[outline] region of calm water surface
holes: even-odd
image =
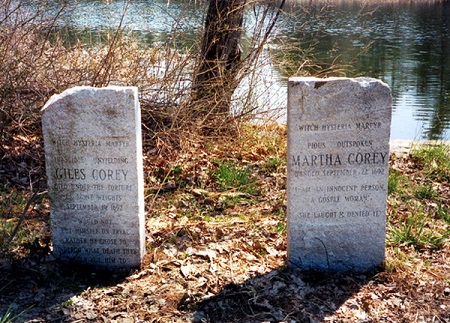
[[[394,100],[394,107],[391,134],[391,139],[448,139],[450,135],[450,1],[438,4],[411,4],[405,3],[365,6],[342,2],[331,10],[314,16],[303,29],[298,27],[302,20],[286,25],[286,31],[290,38],[302,39],[307,43],[317,42],[314,48],[315,57],[320,62],[328,62],[328,66],[333,63],[350,65],[355,68],[344,72],[349,76],[363,75],[378,78],[386,82],[392,89]]]
[[[286,79],[308,58],[325,68],[340,66],[339,70],[330,69],[326,76],[366,76],[378,78],[389,84],[393,92],[394,104],[391,139],[450,139],[450,1],[434,4],[411,4],[407,1],[398,3],[363,6],[353,1],[339,1],[325,8],[306,6],[300,10],[295,10],[297,16],[280,20],[276,35],[266,53],[275,64],[270,71],[264,71],[270,79],[267,95],[273,96],[273,107],[285,109],[286,101]],[[122,24],[125,29],[138,33],[148,44],[175,36],[173,30],[186,30],[179,42],[189,42],[199,30],[206,7],[200,4],[187,5],[185,1],[156,1],[130,1]],[[120,14],[126,6],[124,1],[85,1],[77,1],[77,8],[63,18],[69,27],[79,30],[99,31],[117,27],[120,21]],[[247,22],[250,26],[252,18],[247,18]],[[286,11],[295,11],[287,6]]]

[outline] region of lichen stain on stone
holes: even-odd
[[[107,106],[109,107],[105,107],[103,111],[106,115],[112,118],[115,118],[119,116],[119,114],[116,108],[114,107]]]
[[[66,112],[74,114],[77,112],[72,101],[73,100],[68,100],[66,103]]]
[[[315,82],[314,87],[316,89],[320,88],[321,87],[327,83],[326,81],[317,81],[319,82]]]
[[[290,88],[296,88],[294,87],[298,86],[302,84],[300,82],[290,81],[289,80],[288,85]]]

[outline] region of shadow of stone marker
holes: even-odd
[[[90,266],[100,270],[125,271],[139,266],[145,251],[143,166],[140,111],[137,88],[133,87],[109,87],[105,88],[75,87],[52,97],[42,109],[42,120],[50,200],[54,255],[61,260]]]
[[[392,98],[389,87],[379,80],[368,78],[329,78],[325,79],[313,78],[290,78],[288,89],[288,258],[289,264],[302,270],[341,271],[367,271],[382,265],[384,260],[385,248],[388,164]]]

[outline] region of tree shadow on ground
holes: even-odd
[[[74,317],[69,308],[70,298],[90,288],[117,285],[125,279],[125,275],[117,275],[106,272],[102,272],[74,264],[64,264],[56,260],[50,254],[39,255],[39,253],[33,253],[27,257],[12,261],[0,258],[0,319],[10,318],[5,322],[62,322],[73,321]]]
[[[241,284],[229,284],[219,294],[199,303],[192,322],[199,323],[212,322],[216,323],[247,322],[245,323],[268,322],[321,322],[327,316],[333,313],[351,296],[356,293],[373,278],[376,272],[362,274],[346,273],[300,272],[290,267],[286,266],[250,279]]]

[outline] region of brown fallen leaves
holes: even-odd
[[[280,145],[285,135],[284,130],[265,129],[258,134],[254,129],[241,136],[252,136],[251,140],[200,143],[192,141],[176,156],[170,156],[170,151],[154,150],[155,156],[147,155],[145,167],[147,176],[147,253],[140,268],[123,277],[60,264],[49,255],[32,251],[14,262],[3,260],[0,264],[0,315],[9,311],[19,315],[17,322],[249,322],[450,322],[450,254],[448,241],[438,249],[391,243],[386,247],[386,267],[380,271],[362,274],[352,273],[328,273],[298,272],[286,266],[285,163],[274,163],[275,157],[285,156],[285,146]],[[239,187],[223,190],[215,179],[214,170],[221,160],[231,161],[236,165],[250,169],[251,182],[257,189],[251,194]],[[412,160],[406,157],[392,162],[398,171],[410,177],[419,175]],[[408,212],[397,200],[390,200],[390,208],[396,207],[395,212]],[[449,184],[440,182],[439,188],[442,192],[449,191]]]

